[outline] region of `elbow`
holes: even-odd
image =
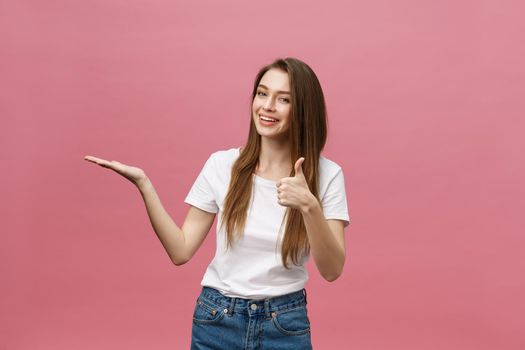
[[[340,274],[335,274],[333,275],[323,275],[323,277],[326,281],[331,282],[332,282],[339,278],[340,276]]]
[[[186,263],[190,260],[182,257],[172,257],[171,260],[174,265],[179,266],[186,264]]]
[[[343,269],[342,267],[336,271],[334,271],[331,273],[326,273],[322,274],[322,276],[326,281],[331,282],[335,281],[336,280],[341,276]]]

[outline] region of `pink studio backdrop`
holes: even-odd
[[[518,1],[342,1],[338,2],[270,1],[50,1],[5,0],[0,3],[0,150],[2,166],[0,258],[0,349],[128,349],[189,349],[193,307],[200,290],[200,281],[215,249],[215,225],[194,259],[182,267],[172,265],[151,227],[139,191],[117,174],[82,160],[88,154],[139,166],[148,173],[173,220],[180,226],[189,207],[182,202],[208,156],[215,151],[243,145],[248,129],[249,94],[256,71],[277,57],[296,56],[309,64],[318,75],[325,92],[329,115],[329,139],[323,155],[344,167],[351,224],[346,231],[347,259],[344,274],[332,284],[323,280],[310,259],[307,289],[313,341],[315,349],[402,350],[524,349],[525,273],[523,224],[525,163],[523,159],[524,101],[523,4]]]

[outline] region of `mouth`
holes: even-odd
[[[271,117],[264,115],[260,114],[258,115],[261,122],[263,122],[263,124],[270,124],[278,122],[279,120],[272,117]]]

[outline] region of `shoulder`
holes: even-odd
[[[319,161],[319,168],[320,176],[322,177],[326,177],[331,178],[338,174],[338,173],[342,172],[342,167],[334,161],[327,158],[321,155]]]
[[[338,188],[344,186],[344,176],[342,167],[336,162],[325,157],[321,156],[319,163],[319,189],[322,196],[329,188]]]
[[[230,167],[233,163],[239,156],[239,147],[225,149],[221,150],[217,150],[210,155],[209,159],[213,164],[214,166],[219,167]]]

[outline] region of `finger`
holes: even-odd
[[[85,156],[84,159],[91,162],[99,164],[110,163],[107,160],[92,156]]]
[[[296,161],[294,168],[295,168],[295,176],[302,175],[303,175],[302,166],[303,163],[305,159],[303,156]]]
[[[290,181],[292,181],[290,180],[294,178],[292,177],[286,177],[282,178],[278,181],[276,186],[279,187],[283,186],[284,185]]]
[[[83,158],[86,160],[93,162],[102,161],[103,159],[96,157],[87,155]]]
[[[119,165],[121,164],[115,161],[110,161],[112,162],[96,157],[90,156],[86,156],[84,159],[97,164],[103,167],[114,169],[115,167],[115,165]]]

